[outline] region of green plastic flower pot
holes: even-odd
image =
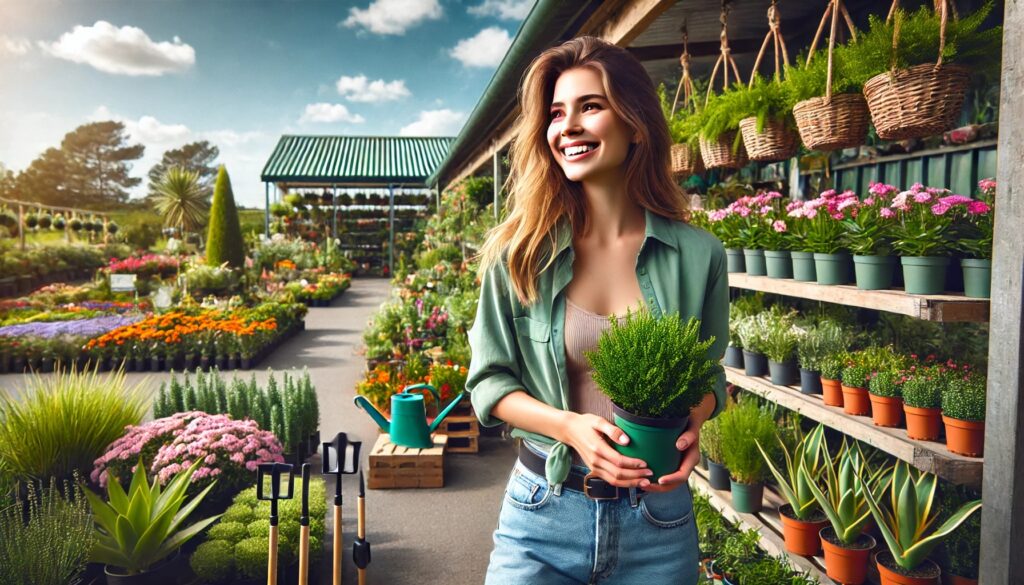
[[[896,258],[891,256],[867,256],[853,255],[857,288],[864,290],[885,290],[892,287]]]
[[[754,276],[766,276],[767,272],[765,255],[763,250],[743,249],[745,266],[747,274]]]
[[[951,260],[946,257],[901,257],[906,292],[910,294],[941,294],[945,288],[945,282],[946,268]]]
[[[830,254],[814,253],[816,275],[818,284],[827,285],[841,285],[848,284],[851,279],[851,269],[850,271],[851,258],[849,254],[844,253]]]
[[[738,512],[743,513],[753,514],[761,511],[762,507],[764,487],[764,483],[744,484],[731,479],[731,485],[732,501],[734,509]]]
[[[724,465],[708,459],[708,479],[710,487],[717,490],[729,491],[731,486],[728,468]]]
[[[682,458],[682,452],[676,446],[676,441],[685,429],[689,418],[656,418],[640,416],[628,412],[613,404],[613,423],[624,431],[630,440],[628,445],[615,444],[615,449],[624,455],[645,461],[654,474],[648,479],[655,484],[660,477],[678,471]]]
[[[961,264],[963,273],[965,296],[973,298],[990,298],[991,280],[991,260],[985,259],[962,259]]]
[[[745,267],[744,254],[742,249],[730,249],[726,248],[727,258],[727,271],[730,273],[743,273],[746,269]]]
[[[766,270],[768,277],[773,278],[787,279],[793,277],[793,266],[789,250],[775,251],[770,250],[764,252],[766,264]]]
[[[805,282],[813,282],[817,280],[814,258],[814,254],[810,252],[791,251],[791,256],[793,268],[793,276],[794,280]]]

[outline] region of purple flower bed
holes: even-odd
[[[0,336],[32,336],[47,339],[61,335],[85,336],[92,337],[105,333],[119,327],[134,323],[142,319],[142,315],[133,315],[129,316],[107,316],[76,320],[19,324],[0,327]]]

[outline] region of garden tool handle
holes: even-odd
[[[433,386],[429,384],[424,383],[420,383],[405,387],[401,393],[405,393],[416,390],[428,390],[434,397],[436,401],[438,408],[440,408],[441,402],[440,394],[437,389]]]
[[[333,546],[333,585],[341,585],[342,567],[342,507],[339,505],[334,505],[334,523]]]
[[[267,581],[268,585],[277,585],[277,569],[278,561],[277,557],[278,535],[278,526],[272,524],[270,528],[269,537],[268,566],[268,572]]]
[[[300,530],[299,555],[298,580],[299,585],[308,585],[309,553],[309,525],[301,525]]]

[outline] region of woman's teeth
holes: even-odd
[[[597,147],[593,145],[580,145],[576,146],[571,146],[564,149],[565,156],[573,156],[581,154],[592,150]]]

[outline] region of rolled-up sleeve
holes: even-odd
[[[711,259],[701,321],[703,340],[714,336],[714,342],[709,349],[708,356],[718,362],[723,358],[728,342],[729,290],[726,256],[722,243],[716,241],[712,249]],[[715,417],[724,409],[726,402],[726,382],[724,370],[719,364],[714,387],[716,405],[711,417]]]
[[[502,267],[495,265],[483,275],[480,297],[475,322],[469,332],[469,340],[472,352],[467,381],[467,390],[470,394],[472,404],[481,424],[487,427],[499,426],[503,421],[490,415],[494,405],[507,395],[515,391],[524,390],[524,384],[520,381],[521,369],[512,319],[512,310],[507,277]]]

